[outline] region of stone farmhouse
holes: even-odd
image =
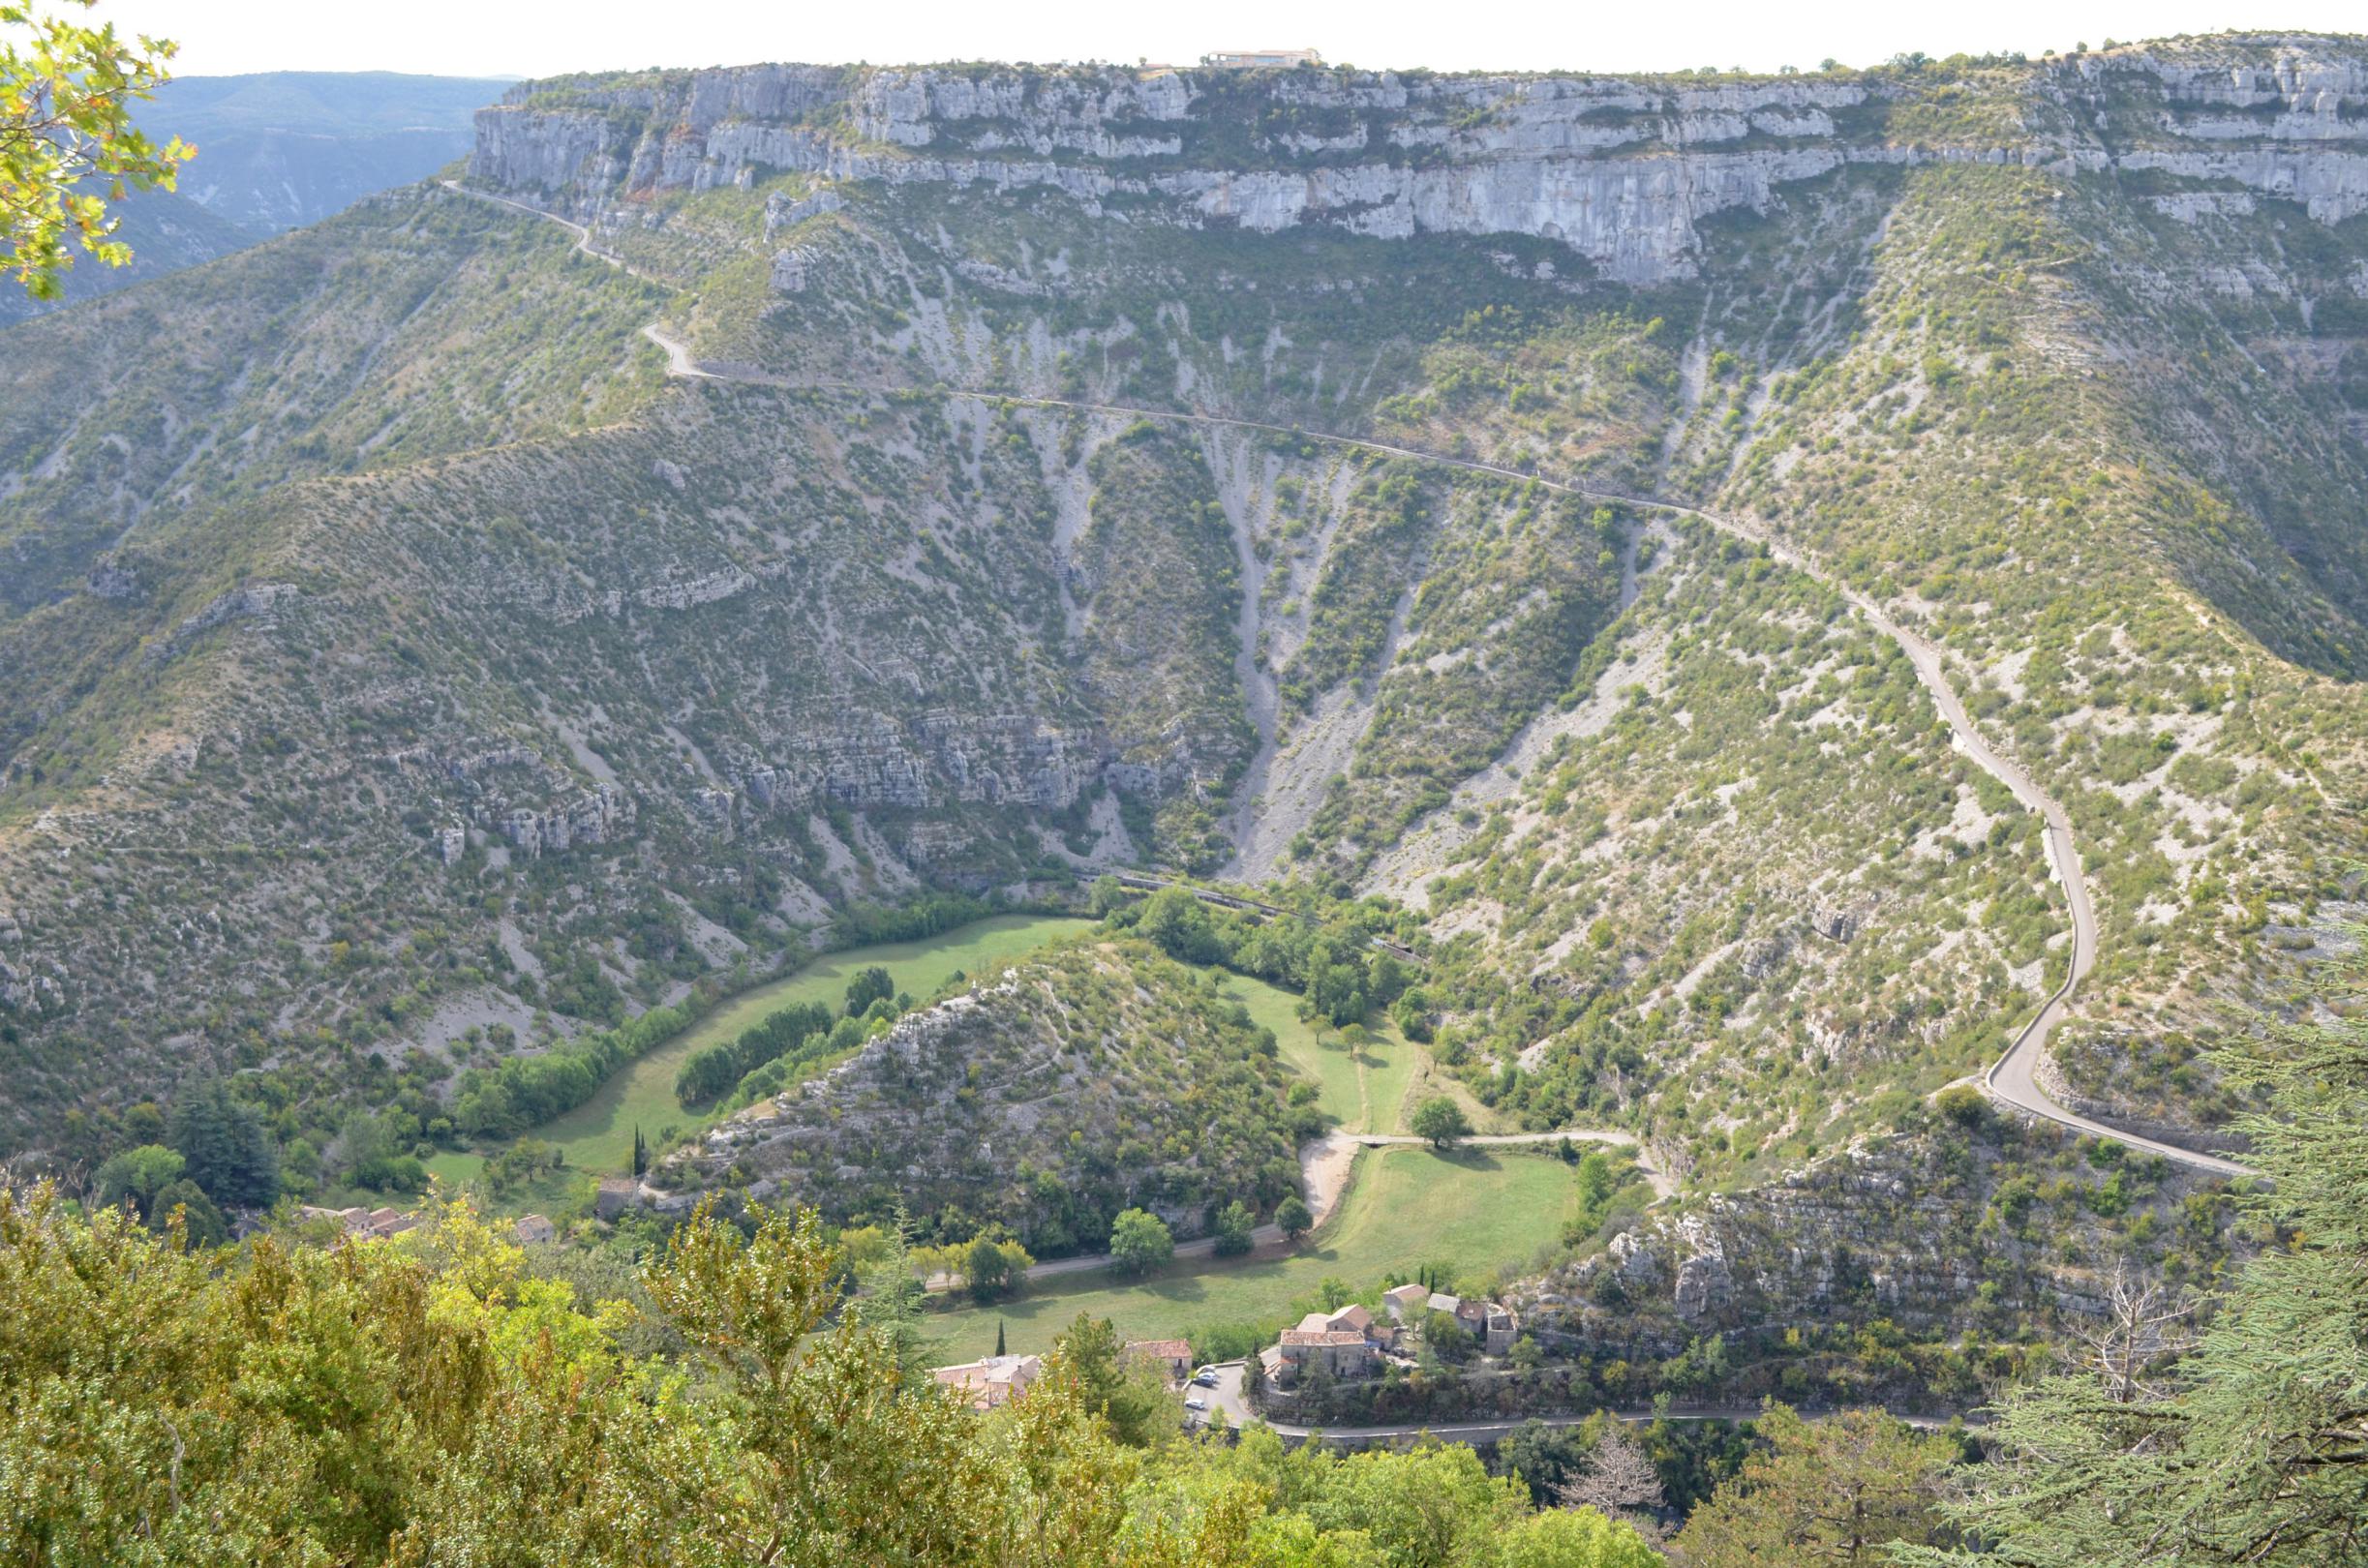
[[[1277,1344],[1260,1355],[1266,1374],[1280,1386],[1289,1386],[1309,1369],[1319,1367],[1333,1377],[1357,1377],[1379,1372],[1384,1355],[1395,1346],[1399,1333],[1394,1327],[1378,1324],[1368,1309],[1354,1303],[1330,1312],[1308,1313],[1295,1328],[1284,1332]]]
[[[1124,1348],[1124,1357],[1131,1361],[1143,1361],[1157,1367],[1171,1384],[1182,1384],[1192,1375],[1193,1366],[1191,1345],[1188,1341],[1173,1339],[1128,1342]]]
[[[1018,1398],[1043,1374],[1043,1359],[1036,1355],[1004,1355],[932,1369],[932,1376],[938,1384],[950,1388],[973,1410],[988,1411]]]
[[[1418,1320],[1421,1313],[1440,1312],[1454,1318],[1471,1333],[1484,1353],[1495,1357],[1509,1350],[1519,1336],[1518,1315],[1499,1303],[1471,1300],[1444,1293],[1423,1291],[1421,1286],[1407,1285],[1390,1292],[1385,1301],[1392,1313],[1402,1322],[1411,1314]],[[1422,1291],[1420,1309],[1412,1307],[1417,1291]]]

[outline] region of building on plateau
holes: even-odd
[[[1323,62],[1320,53],[1312,48],[1269,48],[1251,50],[1218,51],[1202,55],[1200,63],[1206,68],[1240,70],[1266,69],[1291,69],[1301,66],[1321,67]]]

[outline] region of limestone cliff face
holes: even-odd
[[[1115,765],[1094,736],[1046,723],[1030,715],[931,711],[892,733],[875,726],[803,738],[796,755],[776,760],[735,760],[734,771],[750,799],[765,809],[807,808],[826,801],[852,806],[926,809],[953,802],[1065,809],[1099,783]]]
[[[1320,221],[1388,238],[1429,232],[1531,234],[1561,240],[1618,279],[1648,281],[1688,273],[1696,219],[1726,207],[1765,205],[1775,184],[1823,174],[1842,160],[1830,111],[1866,103],[1866,87],[1806,78],[1670,91],[1615,79],[1482,76],[1404,80],[1390,74],[1317,73],[1251,79],[1184,75],[868,72],[764,66],[704,72],[659,88],[521,87],[507,104],[482,111],[471,173],[482,181],[589,208],[619,193],[742,182],[764,170],[795,170],[839,179],[1056,188],[1093,208],[1148,198],[1176,221],[1273,231]]]
[[[527,83],[480,115],[472,176],[587,213],[629,193],[743,183],[783,169],[834,179],[1058,189],[1093,211],[1149,212],[1174,222],[1273,231],[1320,222],[1384,238],[1435,233],[1527,235],[1561,242],[1616,281],[1652,284],[1694,272],[1700,221],[1728,209],[1767,210],[1784,188],[1850,163],[1975,160],[2089,170],[2120,168],[2223,183],[2296,201],[2329,224],[2368,208],[2368,62],[2326,40],[2122,51],[2010,70],[1989,87],[2013,106],[1989,134],[1935,135],[1915,115],[1923,86],[1914,75],[1701,81],[1584,76],[1421,75],[1336,71],[1260,73],[817,68],[775,64],[631,79],[622,84]]]
[[[2368,209],[2368,57],[2326,41],[2296,39],[2275,45],[2216,52],[2207,45],[2155,45],[2080,58],[2063,73],[2065,98],[2092,115],[2102,145],[2078,148],[2077,161],[2084,170],[2110,167],[2213,182],[2301,203],[2314,219],[2332,225]]]
[[[2327,51],[2319,40],[2292,40],[2262,58],[2216,57],[2207,44],[2189,53],[2176,45],[2143,46],[2078,59],[2071,69],[2084,86],[2098,89],[2121,80],[2158,84],[2170,108],[2185,120],[2179,134],[2209,138],[2247,139],[2262,134],[2261,113],[2273,115],[2273,134],[2283,138],[2368,141],[2368,122],[2356,117],[2357,105],[2368,93],[2368,63],[2356,56]],[[2345,105],[2352,106],[2354,117],[2345,120]]]

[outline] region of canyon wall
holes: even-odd
[[[608,80],[526,83],[478,116],[472,178],[585,215],[637,193],[743,184],[779,170],[836,180],[1058,190],[1094,211],[1271,232],[1317,222],[1387,238],[1431,233],[1525,235],[1562,243],[1613,281],[1648,284],[1693,274],[1702,220],[1734,208],[1765,212],[1785,188],[1851,164],[1977,160],[2081,171],[2126,170],[2295,200],[2325,224],[2368,210],[2368,63],[2321,40],[2272,45],[2166,45],[1995,69],[1982,90],[2005,114],[1936,116],[1930,77],[1915,71],[1725,79],[1298,71],[1245,74],[1111,69],[744,67]]]

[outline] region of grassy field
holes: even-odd
[[[752,988],[723,1004],[705,1019],[644,1055],[603,1084],[592,1100],[530,1133],[563,1150],[569,1165],[579,1170],[620,1174],[629,1167],[633,1131],[638,1126],[654,1141],[662,1128],[697,1126],[707,1118],[683,1110],[673,1089],[680,1068],[692,1052],[713,1041],[734,1038],[774,1010],[801,1001],[838,1005],[855,971],[870,965],[885,966],[899,990],[926,999],[958,970],[973,975],[987,974],[1060,937],[1090,928],[1090,920],[1059,917],[1001,916],[980,920],[926,940],[851,949],[819,957],[793,976]],[[456,1158],[451,1175],[466,1175]]]
[[[1013,1353],[1042,1351],[1081,1312],[1111,1318],[1123,1340],[1172,1337],[1203,1325],[1279,1318],[1295,1297],[1312,1292],[1325,1276],[1337,1276],[1360,1290],[1387,1271],[1433,1263],[1466,1274],[1528,1263],[1539,1249],[1555,1242],[1573,1206],[1575,1185],[1569,1167],[1547,1156],[1510,1150],[1465,1150],[1444,1157],[1416,1146],[1367,1151],[1339,1216],[1312,1245],[1290,1257],[1173,1271],[1142,1282],[1121,1283],[1102,1272],[1047,1280],[1013,1301],[931,1316],[926,1331],[944,1336],[943,1360],[964,1360],[991,1352],[1000,1320]]]
[[[1393,1024],[1383,1023],[1370,1033],[1359,1052],[1367,1110],[1365,1131],[1386,1133],[1404,1133],[1409,1092],[1418,1059],[1427,1060],[1427,1052],[1403,1039]]]
[[[557,1216],[590,1209],[596,1182],[595,1174],[572,1168],[542,1171],[507,1190],[500,1199],[480,1199],[481,1212],[505,1216],[540,1211]],[[441,1151],[423,1162],[450,1196],[481,1174],[487,1159],[479,1154],[457,1151]],[[411,1199],[359,1191],[338,1191],[313,1199],[334,1208],[356,1202],[370,1208],[389,1202],[398,1207],[410,1207]]]
[[[477,1178],[487,1161],[483,1155],[468,1151],[440,1150],[423,1162],[430,1173],[453,1189]]]
[[[1461,1104],[1474,1132],[1482,1134],[1509,1133],[1524,1131],[1517,1122],[1495,1109],[1482,1104],[1468,1085],[1448,1073],[1423,1047],[1407,1047],[1412,1066],[1400,1094],[1401,1107],[1410,1107],[1437,1095],[1444,1095]],[[1406,1131],[1402,1125],[1389,1130],[1397,1131]]]
[[[1336,1030],[1303,1021],[1296,1013],[1297,995],[1257,979],[1229,974],[1222,977],[1225,994],[1245,1004],[1255,1021],[1274,1033],[1284,1061],[1318,1082],[1321,1092],[1319,1106],[1349,1131],[1400,1132],[1406,1092],[1420,1052],[1388,1024],[1372,1032],[1353,1053]]]

